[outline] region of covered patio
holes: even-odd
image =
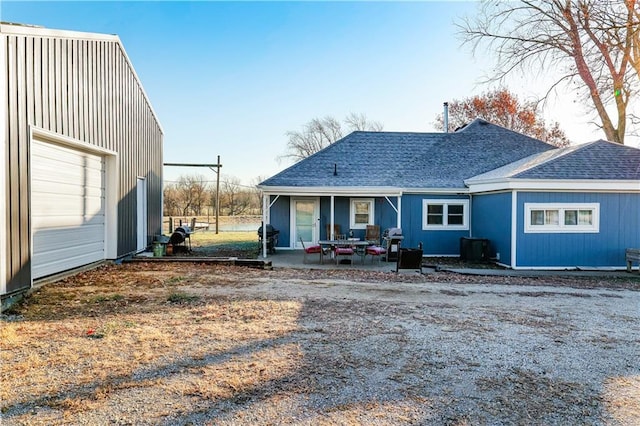
[[[307,255],[307,263],[304,262],[304,250],[279,250],[274,254],[270,254],[263,260],[271,261],[272,267],[277,268],[312,269],[333,270],[357,270],[379,272],[396,272],[396,261],[388,261],[373,259],[373,263],[371,256],[366,256],[363,264],[359,256],[354,256],[352,264],[346,263],[337,263],[333,260],[325,259],[323,263],[319,263],[319,254]],[[406,273],[417,273],[419,269],[400,269],[399,272]],[[431,269],[422,267],[422,272],[427,273]]]

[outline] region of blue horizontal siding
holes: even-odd
[[[517,231],[517,267],[571,267],[582,266],[605,267],[625,267],[625,249],[631,247],[640,247],[640,194],[616,193],[539,193],[523,192],[518,194]],[[524,233],[524,203],[600,203],[600,220],[598,233]]]
[[[453,255],[458,256],[460,253],[460,237],[470,237],[470,230],[422,230],[423,202],[424,199],[464,199],[468,200],[469,196],[450,194],[407,194],[402,197],[402,226],[404,238],[401,245],[404,247],[416,247],[422,242],[423,246],[424,255]]]
[[[489,240],[490,252],[490,256],[496,256],[499,252],[499,262],[506,265],[510,265],[511,261],[511,228],[512,192],[503,193],[474,195],[472,199],[471,215],[472,235],[475,238],[484,238]]]

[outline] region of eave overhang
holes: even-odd
[[[470,180],[465,182],[469,187],[469,193],[473,194],[508,190],[531,191],[570,191],[593,192],[636,192],[640,193],[640,180],[593,180],[589,179],[575,180],[558,180],[498,178],[496,179]]]
[[[401,196],[404,194],[456,194],[460,195],[469,193],[468,188],[411,188],[389,187],[365,187],[361,186],[349,187],[308,187],[276,186],[258,185],[257,188],[267,195],[287,195],[310,196],[331,196],[329,195],[358,197],[367,196]]]

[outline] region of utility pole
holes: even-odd
[[[204,167],[208,168],[216,173],[217,177],[216,184],[216,224],[215,233],[218,234],[219,232],[219,194],[220,172],[220,168],[223,166],[220,162],[220,155],[217,155],[217,164],[199,164],[177,163],[164,163],[164,166],[187,167]]]
[[[219,171],[222,166],[220,163],[220,155],[218,155],[217,158],[217,166],[216,164],[217,169],[215,171],[217,176],[216,183],[216,226],[215,230],[216,236],[219,232],[219,193],[220,179],[220,175]],[[212,166],[210,169],[213,170]]]

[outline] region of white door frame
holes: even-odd
[[[320,203],[319,197],[292,197],[290,205],[290,218],[291,216],[290,225],[290,248],[302,248],[296,234],[296,201],[310,201],[314,202],[314,213],[313,215],[315,219],[313,224],[312,231],[313,232],[312,237],[313,240],[308,243],[315,243],[319,238],[319,225]]]
[[[137,245],[136,247],[138,252],[143,251],[147,248],[147,240],[148,218],[147,214],[148,210],[147,201],[147,182],[146,178],[138,176],[137,179],[136,189],[137,227]]]
[[[81,151],[103,156],[105,163],[105,226],[104,251],[106,259],[117,259],[118,232],[117,234],[118,226],[118,156],[117,152],[103,148],[75,139],[40,128],[34,126],[30,126],[30,145],[36,138],[40,141],[64,146]],[[29,230],[30,236],[31,256],[33,256],[33,240],[32,229]],[[31,157],[28,162],[31,164]],[[31,217],[31,208],[29,214]]]

